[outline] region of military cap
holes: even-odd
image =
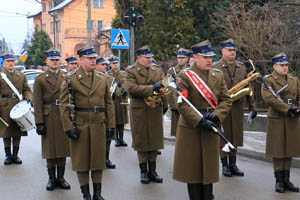
[[[204,40],[206,41],[203,41],[191,47],[193,54],[198,54],[204,56],[214,56],[216,55],[213,50],[212,46],[209,40]]]
[[[57,49],[53,48],[50,49],[45,52],[46,57],[49,59],[60,59],[61,57],[60,53]]]
[[[3,55],[2,56],[3,60],[15,60],[15,56],[11,53],[10,52],[6,53]]]
[[[272,58],[272,64],[289,64],[288,59],[288,58],[284,52],[283,52],[281,53],[280,53],[276,55]]]
[[[76,56],[73,55],[65,59],[67,63],[77,63],[78,62]]]
[[[180,48],[177,52],[177,57],[189,57],[189,56],[191,52],[189,50],[182,48]]]
[[[222,47],[220,48],[224,49],[222,48],[233,49],[237,49],[235,44],[233,40],[231,38],[226,40],[222,42],[221,43]]]
[[[97,57],[96,59],[96,63],[97,65],[100,64],[109,64],[109,61],[103,57]]]
[[[119,61],[118,57],[114,56],[110,58],[109,61],[111,63],[119,63]]]
[[[85,57],[97,57],[98,55],[94,48],[89,46],[86,46],[82,48],[77,51],[77,53],[79,56],[80,57],[84,56]]]
[[[136,52],[137,56],[152,57],[153,55],[148,45],[144,46],[136,50]]]
[[[155,66],[158,66],[158,64],[156,64],[156,60],[154,59],[152,59],[151,64]]]

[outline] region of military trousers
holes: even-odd
[[[56,166],[59,167],[65,167],[66,163],[66,158],[56,158],[54,159],[47,159],[47,168],[56,168]]]
[[[157,157],[157,152],[156,150],[154,151],[139,151],[137,152],[138,156],[139,163],[144,163],[150,161],[156,161]]]
[[[279,171],[290,170],[291,166],[292,158],[273,158],[273,168],[275,172]]]
[[[237,152],[237,150],[231,150],[231,151],[227,153],[227,152],[222,151],[222,148],[220,151],[220,157],[223,158],[229,155],[230,156],[236,156]]]
[[[19,147],[21,139],[21,137],[12,137],[8,138],[3,138],[4,143],[4,147],[6,148],[11,147],[11,143],[12,143],[14,147]]]
[[[77,175],[79,182],[81,186],[89,184],[89,171],[83,171],[85,172],[77,171]],[[96,171],[91,171],[91,176],[93,184],[94,183],[100,183],[102,182],[102,178],[103,170],[94,170]]]

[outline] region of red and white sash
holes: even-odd
[[[209,87],[206,84],[196,73],[190,70],[189,70],[185,72],[186,76],[188,77],[195,87],[199,92],[202,96],[213,109],[217,108],[218,106],[218,102],[216,97]]]

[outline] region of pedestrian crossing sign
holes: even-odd
[[[112,29],[111,32],[111,48],[120,49],[129,49],[130,33],[131,32],[127,29]]]

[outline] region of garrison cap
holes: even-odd
[[[109,61],[111,63],[119,63],[119,61],[118,57],[114,56],[110,58]]]
[[[3,55],[2,56],[3,60],[15,60],[15,56],[11,53],[10,52],[6,53]]]
[[[192,51],[182,48],[180,48],[177,52],[177,57],[189,57],[189,56],[191,52]]]
[[[67,63],[77,63],[78,62],[76,56],[73,55],[65,59]]]
[[[203,41],[191,47],[193,54],[198,54],[204,56],[214,56],[216,55],[209,40],[204,40],[206,41]]]
[[[272,58],[272,64],[289,64],[288,59],[288,58],[284,52],[283,52],[281,53],[280,53],[276,55]]]
[[[97,65],[100,64],[109,64],[109,61],[103,57],[97,57],[96,59],[96,63]]]
[[[233,40],[231,38],[226,40],[222,42],[221,43],[222,47],[220,48],[224,49],[222,48],[233,49],[237,49],[237,48]]]
[[[148,45],[144,46],[136,50],[136,52],[137,56],[152,57],[153,55]]]
[[[79,56],[80,57],[97,57],[98,55],[96,51],[93,47],[87,46],[86,46],[82,48],[77,51],[77,53]]]
[[[60,53],[57,49],[53,48],[50,49],[45,52],[46,57],[49,59],[60,59],[61,57]]]

